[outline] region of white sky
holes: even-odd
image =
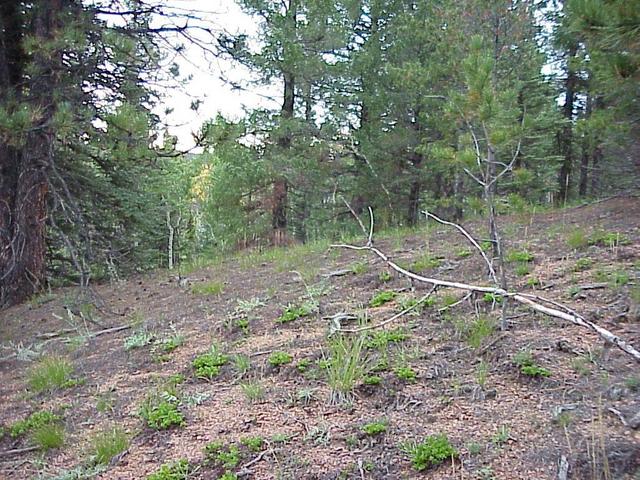
[[[227,118],[236,120],[244,116],[244,107],[251,109],[258,107],[277,108],[277,102],[268,99],[269,94],[274,95],[274,87],[260,87],[252,85],[246,90],[235,90],[221,79],[221,75],[235,82],[248,80],[251,76],[247,70],[229,62],[217,60],[206,54],[197,46],[185,42],[184,58],[176,57],[176,62],[180,67],[180,75],[194,77],[182,88],[167,92],[157,111],[169,126],[170,133],[177,136],[179,148],[186,149],[193,146],[193,139],[191,133],[197,131],[203,123],[221,113]],[[176,8],[202,11],[198,15],[210,22],[213,26],[233,34],[240,32],[252,35],[257,34],[257,26],[255,20],[243,13],[233,0],[168,0],[166,6]],[[189,107],[194,99],[199,99],[203,101],[197,113]],[[167,118],[163,112],[169,107],[174,110]]]

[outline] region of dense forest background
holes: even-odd
[[[305,242],[355,231],[350,209],[359,214],[372,206],[378,228],[416,225],[424,208],[452,220],[486,213],[489,207],[499,214],[550,207],[639,187],[640,2],[636,0],[504,1],[470,0],[237,0],[261,27],[258,38],[225,32],[222,25],[209,24],[203,12],[182,10],[155,1],[4,0],[0,6],[0,305],[14,304],[49,286],[71,281],[87,285],[91,280],[115,279],[132,272],[157,267],[172,267],[202,255],[221,254],[239,248]],[[182,80],[175,61],[190,43],[206,54],[249,69],[254,77],[236,88],[250,89],[255,82],[273,86],[280,96],[277,110],[256,109],[237,122],[213,114],[196,135],[197,149],[180,151],[157,108]]]

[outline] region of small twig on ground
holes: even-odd
[[[31,447],[27,447],[9,450],[4,451],[0,452],[0,457],[4,457],[19,454],[26,453],[38,450],[40,448],[37,446],[29,446]]]
[[[108,328],[94,332],[90,333],[91,336],[96,337],[104,334],[108,334],[113,333],[132,328],[132,326],[130,325],[122,325],[120,326]]]
[[[462,303],[463,303],[473,295],[473,292],[469,292],[469,293],[459,300],[454,303],[450,305],[447,305],[438,309],[438,312],[442,313],[443,312],[452,308]]]
[[[612,413],[618,417],[623,425],[624,426],[628,428],[629,424],[622,413],[618,410],[612,407],[608,407],[608,411]]]

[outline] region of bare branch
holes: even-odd
[[[489,269],[490,274],[495,284],[498,285],[499,283],[491,262],[488,258],[485,253],[481,247],[471,235],[461,226],[455,223],[449,222],[445,220],[441,219],[435,215],[425,210],[426,211],[421,212],[428,217],[433,219],[440,223],[451,226],[459,230],[472,244],[478,251],[484,260],[487,265]]]

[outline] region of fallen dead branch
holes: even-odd
[[[394,262],[384,253],[372,245],[358,246],[346,244],[333,244],[331,248],[342,248],[359,251],[369,251],[385,262],[390,268],[403,275],[416,281],[430,284],[435,287],[444,287],[483,293],[490,293],[511,299],[536,311],[552,317],[561,319],[589,329],[597,334],[606,341],[616,346],[633,357],[636,361],[640,362],[640,352],[627,342],[608,330],[590,321],[569,308],[554,301],[537,296],[507,291],[498,287],[475,285],[462,282],[451,281],[427,277],[417,274],[403,268]],[[551,304],[554,308],[542,304],[542,302]]]

